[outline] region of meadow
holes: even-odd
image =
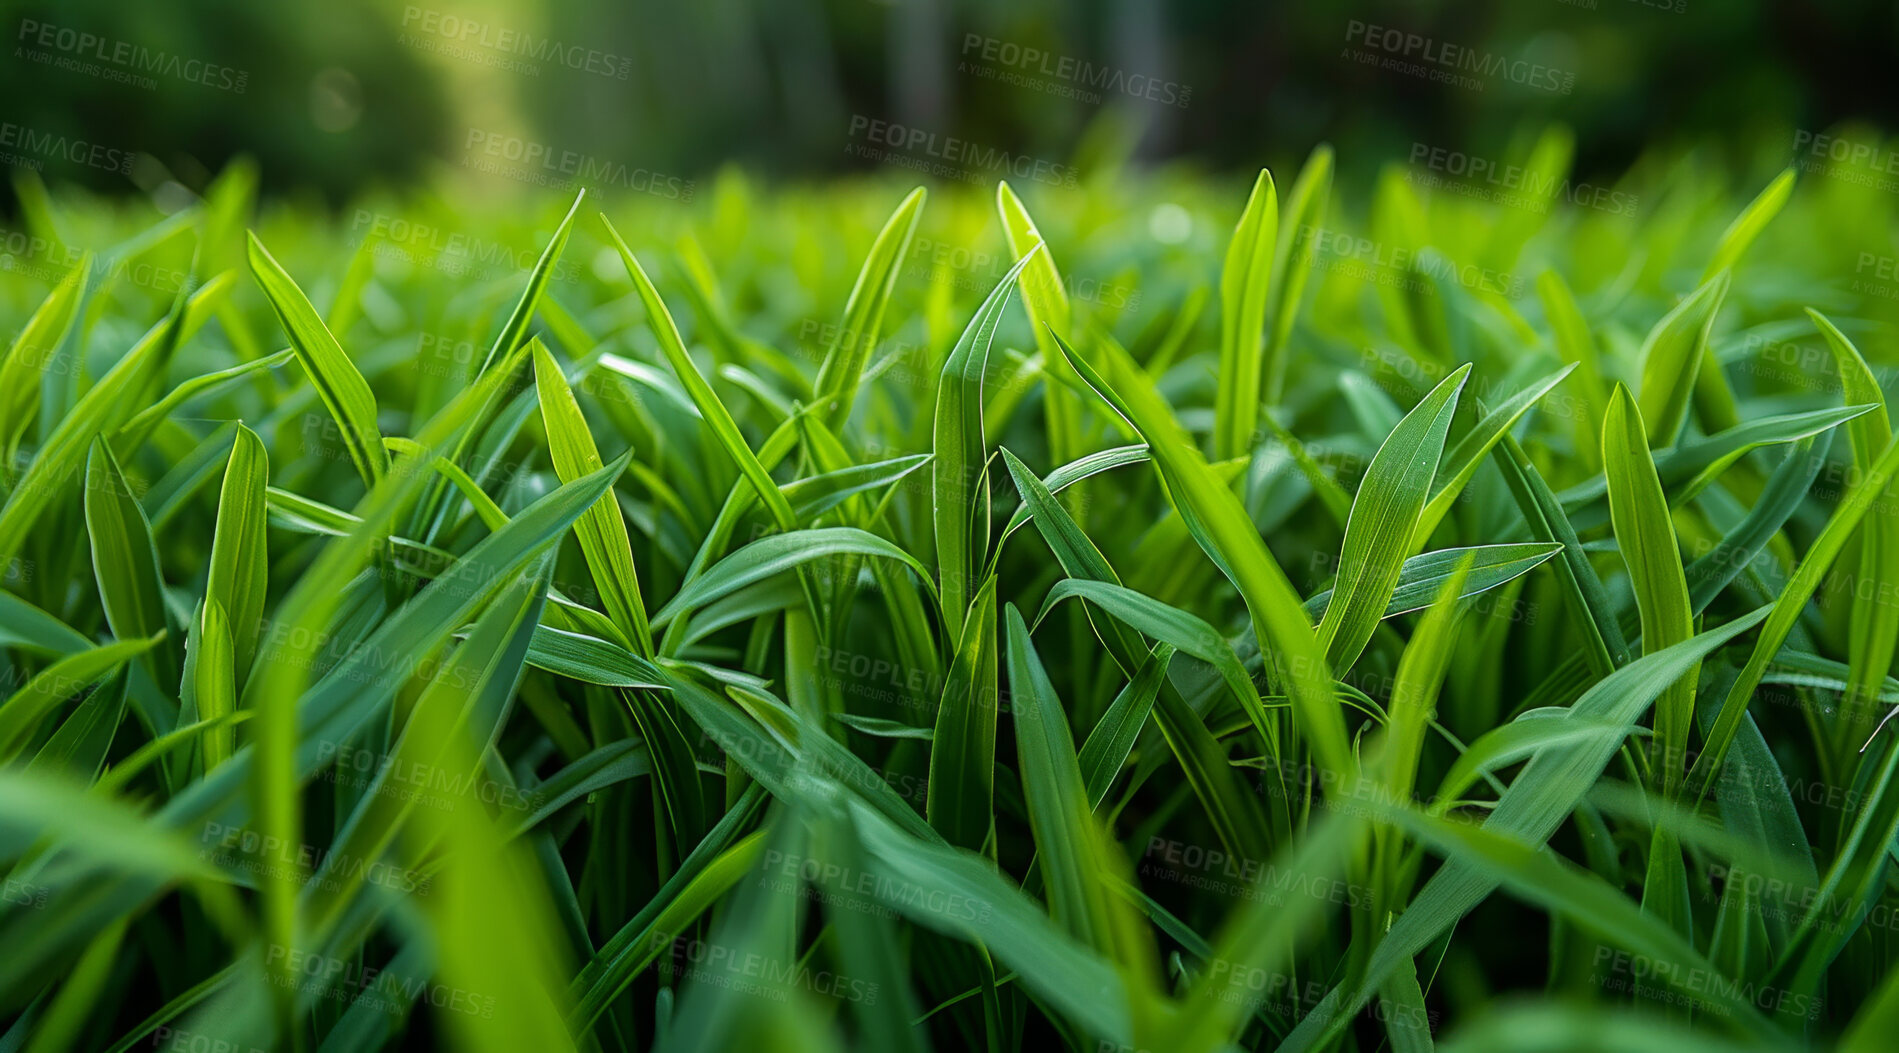
[[[776,186],[737,173],[622,187],[370,193],[341,208],[259,195],[256,168],[237,162],[204,189],[114,200],[17,176],[18,215],[0,235],[0,444],[0,1050],[550,1050],[1601,1051],[1885,1050],[1899,1024],[1898,731],[1881,723],[1899,697],[1899,512],[1893,497],[1894,196],[1847,161],[1737,174],[1692,152],[1656,150],[1610,185],[1571,179],[1572,140],[1555,127],[1493,161],[1425,149],[1381,167],[1318,149],[1300,165],[1241,181],[1180,168],[1136,171],[1100,142],[1053,178],[910,181],[912,173]]]

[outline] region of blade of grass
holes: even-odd
[[[1261,360],[1278,221],[1277,195],[1270,172],[1261,169],[1228,246],[1220,282],[1222,332],[1216,394],[1213,457],[1223,459],[1240,455],[1251,447],[1261,396]]]

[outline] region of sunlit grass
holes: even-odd
[[[1890,202],[1769,172],[1737,197],[1692,159],[1655,157],[1620,184],[1640,214],[1431,191],[1318,150],[1286,187],[1101,170],[1077,186],[917,191],[879,181],[771,191],[728,172],[697,202],[535,199],[504,213],[377,196],[334,215],[259,201],[241,165],[173,217],[23,185],[36,256],[0,281],[15,338],[1,364],[0,597],[0,990],[5,1049],[591,1049],[1698,1050],[1883,1047],[1899,1012],[1888,867],[1899,826],[1899,747],[1881,733],[1899,624],[1884,298],[1807,232],[1889,223]],[[1527,163],[1568,156],[1554,132]]]

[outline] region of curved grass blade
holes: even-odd
[[[1052,496],[1077,482],[1117,467],[1149,461],[1149,453],[1144,443],[1108,449],[1084,456],[1059,467],[1041,481]],[[1026,502],[1017,507],[998,538],[998,553],[1003,541],[1030,521],[1032,511]],[[1005,450],[1004,457],[1014,457]]]
[[[1877,594],[1855,592],[1850,625],[1849,662],[1854,674],[1846,697],[1839,745],[1862,741],[1870,726],[1871,708],[1899,647],[1899,605],[1879,602]],[[1806,313],[1827,341],[1842,388],[1843,401],[1849,404],[1870,404],[1876,408],[1846,423],[1856,471],[1863,476],[1893,437],[1883,389],[1853,343],[1825,317],[1810,309]],[[1899,517],[1884,514],[1863,525],[1859,533],[1859,575],[1866,581],[1899,581]]]
[[[1309,736],[1322,766],[1338,778],[1348,778],[1358,770],[1349,749],[1342,712],[1335,697],[1324,652],[1289,581],[1278,567],[1235,494],[1214,475],[1201,454],[1189,443],[1167,405],[1140,369],[1120,356],[1109,358],[1118,386],[1111,383],[1058,339],[1058,344],[1087,383],[1143,436],[1166,483],[1172,500],[1206,554],[1237,587],[1249,611],[1261,653],[1272,657],[1269,668],[1286,688],[1303,733]]]
[[[95,437],[110,433],[137,411],[144,393],[162,373],[178,346],[205,321],[233,282],[227,272],[197,288],[188,298],[181,292],[167,317],[155,326],[104,375],[86,391],[44,439],[33,460],[0,509],[0,565],[16,556],[38,520],[67,492],[65,488],[82,475],[84,459]]]
[[[1128,904],[1111,890],[1110,879],[1128,882],[1125,865],[1092,814],[1067,721],[1019,611],[1010,603],[1005,612],[1012,713],[1024,794],[1032,833],[1053,919],[1074,937],[1120,964],[1137,1019],[1146,1016],[1148,999],[1156,992],[1158,973],[1152,939],[1141,929]]]
[[[52,615],[8,591],[0,588],[0,646],[18,648],[57,657],[92,647],[92,641]]]
[[[830,527],[799,530],[768,536],[739,549],[686,584],[652,617],[653,626],[662,626],[683,613],[689,612],[765,579],[828,556],[853,555],[884,557],[900,562],[914,571],[926,588],[933,590],[927,570],[917,559],[889,541],[861,529],[849,527]]]
[[[342,442],[366,485],[373,487],[388,470],[389,463],[377,422],[377,404],[374,392],[300,289],[253,233],[249,234],[249,268],[273,308],[317,394],[341,431]]]
[[[853,799],[847,803],[863,842],[869,871],[878,877],[874,890],[879,900],[921,927],[981,944],[1050,1007],[1101,1040],[1125,1044],[1132,1037],[1124,986],[1113,966],[1059,929],[1028,897],[1006,882],[984,858],[944,845],[919,841],[898,829],[882,812]]]
[[[1198,712],[1184,700],[1178,690],[1163,677],[1158,685],[1155,719],[1194,794],[1205,808],[1218,835],[1231,851],[1254,858],[1267,851],[1266,819],[1250,793],[1241,787],[1221,743],[1211,734]],[[1004,458],[1040,533],[1069,578],[1120,588],[1120,580],[1104,557],[1035,476],[1005,449]],[[1142,666],[1147,653],[1136,635],[1116,619],[1095,626],[1111,657],[1129,676]],[[1278,759],[1277,732],[1271,723],[1257,726],[1270,756]],[[1138,736],[1139,727],[1123,727],[1115,733],[1120,736]],[[1090,768],[1100,776],[1111,778],[1113,773]]]
[[[156,403],[142,411],[117,430],[114,439],[115,453],[124,456],[138,449],[155,429],[175,410],[188,400],[251,374],[272,369],[294,359],[296,353],[289,348],[277,353],[220,370],[200,374],[180,383]]]
[[[1047,436],[1052,455],[1060,462],[1080,456],[1081,436],[1078,403],[1065,381],[1073,382],[1072,372],[1065,369],[1046,332],[1065,334],[1072,332],[1072,310],[1066,286],[1062,282],[1053,255],[1026,209],[1006,180],[998,182],[997,205],[1010,252],[1015,258],[1032,260],[1018,278],[1022,297],[1044,365],[1055,382],[1044,385]],[[986,348],[981,354],[986,361]]]
[[[613,999],[704,912],[746,874],[754,871],[765,848],[763,831],[741,837],[764,794],[755,786],[713,827],[660,888],[656,895],[582,966],[570,987],[570,1026],[577,1035],[592,1026]]]
[[[1364,973],[1352,988],[1337,987],[1298,1026],[1280,1046],[1281,1053],[1313,1049],[1369,1000],[1391,971],[1421,952],[1494,891],[1504,877],[1488,867],[1453,859],[1437,872],[1390,927],[1368,958]],[[1581,801],[1616,751],[1618,739],[1590,736],[1583,741],[1540,751],[1514,780],[1482,825],[1485,830],[1525,847],[1542,845]],[[1765,620],[1769,609],[1765,607],[1678,645],[1637,658],[1596,682],[1570,708],[1566,720],[1592,725],[1610,722],[1630,730],[1654,699],[1709,653]]]
[[[1335,161],[1331,145],[1322,143],[1315,147],[1295,179],[1286,203],[1286,224],[1277,232],[1268,305],[1263,321],[1267,331],[1261,361],[1262,400],[1267,407],[1277,406],[1281,399],[1287,362],[1286,351],[1296,314],[1312,268],[1314,249],[1322,229]]]
[[[1788,168],[1777,175],[1743,210],[1723,232],[1700,280],[1704,283],[1715,276],[1734,267],[1763,230],[1780,212],[1791,196],[1795,181],[1795,169]]]
[[[1546,394],[1565,379],[1577,366],[1571,364],[1531,384],[1484,415],[1471,430],[1442,460],[1441,474],[1447,477],[1445,482],[1435,488],[1422,514],[1412,541],[1412,549],[1422,549],[1482,464],[1506,433]]]
[[[92,254],[86,252],[33,313],[0,361],[0,452],[4,452],[9,474],[20,439],[35,418],[40,377],[72,329],[83,290],[92,271]]]
[[[88,457],[84,506],[93,567],[101,602],[115,637],[122,640],[163,636],[167,626],[156,546],[142,508],[103,439],[95,439]],[[153,675],[161,685],[175,685],[178,675],[177,662],[169,647],[150,651]]]
[[[569,238],[573,221],[587,192],[583,186],[576,191],[574,200],[554,231],[529,275],[527,283],[487,354],[477,375],[485,374],[497,361],[504,361],[525,343],[528,328],[545,294],[546,287]]]
[[[1617,549],[1628,569],[1640,618],[1643,653],[1653,653],[1682,642],[1693,636],[1693,616],[1677,540],[1661,485],[1648,450],[1641,412],[1626,388],[1618,384],[1603,424],[1601,447]],[[1687,675],[1665,691],[1655,704],[1654,726],[1659,750],[1664,760],[1663,787],[1671,799],[1680,790],[1694,716],[1698,667],[1692,667]]]
[[[1353,504],[1339,558],[1339,570],[1333,596],[1316,631],[1330,667],[1340,671],[1349,670],[1373,633],[1395,590],[1405,559],[1410,555],[1460,393],[1471,366],[1465,365],[1440,382],[1389,434],[1368,467]]]
[[[215,606],[229,633],[229,656],[240,693],[252,665],[268,586],[267,518],[269,465],[267,451],[258,436],[240,423],[226,466],[221,487],[206,588],[206,602]]]
[[[879,233],[859,273],[846,305],[843,325],[824,357],[816,383],[815,400],[834,426],[849,417],[868,356],[878,341],[885,313],[927,199],[927,189],[918,186],[903,199]]]
[[[1543,564],[1563,549],[1556,543],[1530,542],[1443,549],[1422,553],[1404,560],[1396,586],[1382,616],[1386,619],[1428,607],[1460,563],[1469,560],[1469,566],[1459,598],[1467,598],[1500,586]],[[1315,622],[1321,617],[1333,594],[1332,589],[1325,589],[1304,601],[1304,609]]]
[[[950,843],[978,852],[984,850],[992,831],[996,733],[1001,698],[998,688],[999,645],[997,631],[996,578],[986,580],[973,599],[945,679],[931,741],[926,805],[929,822]]]
[[[1077,595],[1109,613],[1134,630],[1214,666],[1269,746],[1277,741],[1264,710],[1263,702],[1233,647],[1215,628],[1200,618],[1134,590],[1107,582],[1071,577],[1057,582],[1047,595],[1036,619],[1038,626],[1061,600]]]
[[[1505,432],[1502,442],[1506,455],[1499,463],[1511,493],[1537,541],[1560,544],[1562,559],[1554,564],[1563,587],[1562,594],[1585,641],[1584,655],[1595,675],[1605,676],[1628,660],[1628,647],[1611,603],[1561,504],[1518,443]]]
[[[1687,778],[1698,799],[1705,796],[1747,710],[1747,706],[1773,658],[1785,642],[1827,572],[1851,536],[1875,505],[1889,499],[1884,496],[1894,473],[1899,470],[1899,439],[1894,440],[1843,498],[1772,605],[1772,610],[1751,655],[1717,711],[1716,719]]]
[[[751,485],[781,531],[795,529],[795,518],[787,501],[740,433],[736,423],[692,361],[669,312],[631,250],[603,214],[601,218],[634,284],[660,348],[706,424],[711,428],[720,445]]]
[[[1704,282],[1651,329],[1640,351],[1641,384],[1639,390],[1639,407],[1647,426],[1650,447],[1673,446],[1685,425],[1700,370],[1720,368],[1707,351],[1709,335],[1730,283],[1725,272]]]
[[[575,533],[608,615],[621,637],[620,641],[645,658],[654,654],[653,640],[621,510],[610,489],[576,524]],[[586,422],[561,371],[539,339],[529,341],[542,417],[552,463],[564,483],[598,470],[603,464]]]
[[[1078,756],[1090,807],[1099,808],[1132,750],[1165,681],[1169,663],[1177,650],[1171,645],[1163,643],[1156,645],[1090,732]]]
[[[526,658],[527,664],[583,682],[606,686],[652,690],[669,690],[662,675],[653,663],[616,642],[541,624],[535,631]]]
[[[1552,912],[1557,912],[1607,941],[1657,964],[1656,977],[1694,996],[1720,1005],[1718,1012],[1757,1036],[1776,1033],[1736,982],[1706,984],[1702,978],[1719,975],[1688,940],[1650,917],[1601,877],[1570,862],[1553,852],[1527,845],[1513,837],[1478,826],[1427,816],[1413,809],[1373,805],[1435,850],[1471,869],[1478,870],[1516,896]]]
[[[1220,284],[1222,332],[1216,394],[1213,454],[1216,460],[1238,456],[1250,448],[1257,421],[1261,391],[1261,360],[1278,221],[1277,195],[1270,172],[1261,169],[1227,248]]]
[[[1002,315],[1024,269],[1047,250],[1039,244],[1021,257],[989,293],[945,360],[940,375],[933,420],[932,512],[945,637],[958,640],[972,599],[976,569],[985,565],[989,539],[987,460],[983,419],[983,383],[987,374],[990,347]]]

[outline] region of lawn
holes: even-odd
[[[1058,178],[907,183],[903,172],[803,186],[718,176],[631,189],[368,194],[339,209],[263,196],[244,162],[157,208],[18,178],[18,227],[3,231],[0,528],[0,1050],[1028,1050],[1695,1051],[1888,1048],[1899,1018],[1897,731],[1880,723],[1899,696],[1899,510],[1886,490],[1899,459],[1886,403],[1899,264],[1855,247],[1893,221],[1892,195],[1834,170],[1734,173],[1691,154],[1651,153],[1612,186],[1569,182],[1570,138],[1554,129],[1496,167],[1425,155],[1380,168],[1319,149],[1300,166],[1242,181],[1087,156]]]

